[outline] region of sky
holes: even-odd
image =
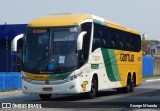
[[[0,25],[7,23],[8,24],[26,24],[35,18],[51,14],[70,13],[85,13],[92,14],[108,19],[124,26],[138,31],[142,34],[147,34],[147,38],[149,39],[160,40],[160,13],[159,15],[160,9],[160,0],[1,0],[0,5]]]

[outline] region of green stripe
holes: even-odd
[[[108,77],[110,81],[120,81],[121,79],[119,72],[117,63],[115,54],[113,49],[102,49],[104,48],[101,49],[104,61],[105,67],[107,74]]]
[[[68,72],[60,74],[55,74],[49,75],[48,79],[64,79],[68,77],[73,71],[69,72]]]

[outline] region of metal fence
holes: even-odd
[[[21,89],[21,73],[0,73],[0,90],[12,90]]]
[[[154,70],[154,58],[151,56],[143,56],[143,70],[142,68],[143,72],[142,70],[143,76],[153,76],[154,72],[153,74]]]

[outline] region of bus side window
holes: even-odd
[[[109,44],[107,43],[108,41],[107,29],[106,26],[102,26],[102,48],[107,48]]]
[[[107,37],[106,30],[105,29],[107,28],[103,27],[102,32],[103,33],[102,36],[102,48],[107,48]]]
[[[92,47],[93,51],[98,48],[100,47],[100,42],[101,44],[100,39],[101,38],[93,38],[93,49]]]
[[[103,43],[102,38],[102,26],[98,25],[99,24],[94,24],[94,31],[93,40],[92,51],[96,50],[96,49],[101,47],[102,45],[102,41]]]
[[[120,35],[119,44],[119,48],[120,50],[124,50],[124,36],[122,32],[123,31],[119,31],[119,37]]]
[[[103,37],[102,42],[102,47],[105,48],[107,44],[105,39]]]
[[[141,49],[141,39],[140,35],[134,35],[133,40],[133,41],[135,45],[134,46],[134,50],[135,52],[139,52]]]
[[[109,48],[114,49],[116,48],[116,39],[115,30],[111,28],[110,27],[110,32],[109,32],[111,36],[111,40],[110,38],[111,42],[110,46],[112,46]]]
[[[81,25],[81,31],[87,31],[87,33],[84,37],[83,39],[83,43],[82,50],[80,56],[80,60],[82,63],[82,64],[88,60],[89,52],[90,43],[91,31],[92,24],[90,23],[85,23]]]

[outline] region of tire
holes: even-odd
[[[119,93],[123,93],[121,92],[125,93],[134,92],[134,79],[133,77],[131,81],[131,77],[129,75],[127,81],[127,86],[122,88],[117,88],[117,92]]]
[[[131,91],[131,79],[129,75],[127,81],[127,86],[123,88],[123,92],[128,93]]]
[[[130,83],[130,92],[134,92],[134,79],[133,77]]]
[[[85,96],[89,99],[92,99],[96,97],[97,95],[98,86],[97,85],[97,81],[95,77],[92,78],[91,88],[90,92],[86,93],[85,92]]]
[[[50,94],[39,94],[39,95],[41,99],[42,100],[47,101],[48,99],[49,101],[52,95]]]

